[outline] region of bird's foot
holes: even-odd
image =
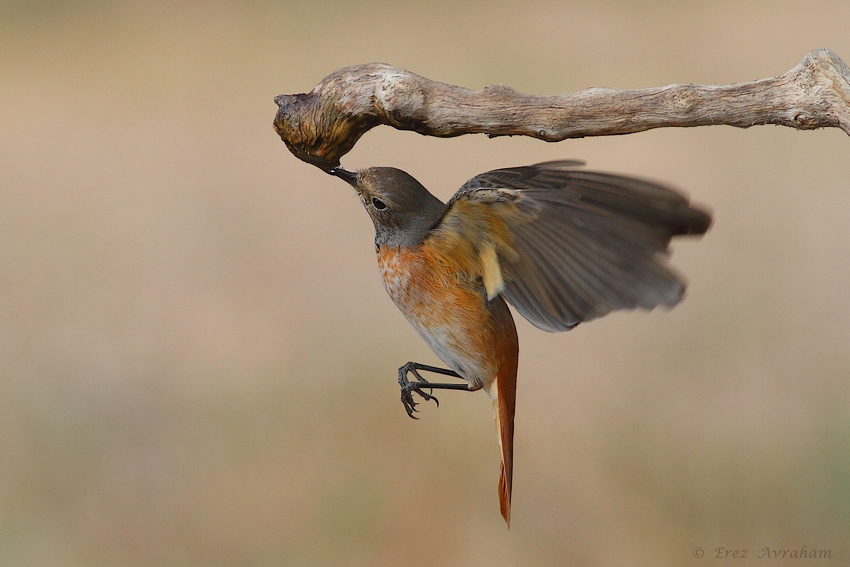
[[[434,373],[464,379],[459,374],[452,370],[435,367],[414,362],[409,362],[400,368],[398,381],[401,389],[401,400],[408,415],[414,419],[418,419],[413,414],[416,410],[417,404],[412,396],[414,392],[426,401],[433,400],[439,407],[439,401],[431,392],[435,389],[444,389],[472,391],[481,387],[472,388],[466,383],[456,384],[431,383],[424,379],[418,371],[422,370]],[[410,381],[407,377],[408,373],[413,374],[415,381]]]
[[[426,401],[433,400],[439,408],[439,400],[432,393],[431,384],[419,374],[416,363],[410,362],[399,368],[398,380],[401,391],[401,401],[408,415],[414,419],[419,419],[412,414],[418,411],[416,408],[417,404],[412,396],[414,392]],[[415,381],[410,381],[407,377],[408,373],[413,374]]]

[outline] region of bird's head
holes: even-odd
[[[428,231],[440,217],[446,206],[415,179],[404,171],[389,167],[374,167],[353,172],[337,167],[327,172],[346,181],[356,190],[375,227],[377,245],[402,246],[411,246],[421,243]]]

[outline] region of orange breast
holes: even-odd
[[[466,379],[474,388],[489,387],[506,357],[515,357],[517,348],[513,323],[507,308],[494,311],[493,304],[487,302],[485,289],[477,276],[464,270],[460,264],[448,261],[445,256],[432,254],[426,244],[414,249],[400,249],[383,246],[378,250],[378,261],[385,288],[397,306],[421,336],[442,361]],[[494,301],[503,301],[497,297]]]

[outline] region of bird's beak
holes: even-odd
[[[336,176],[342,179],[348,183],[355,188],[357,187],[357,172],[350,172],[346,170],[340,166],[328,170],[329,174]]]

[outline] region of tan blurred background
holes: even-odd
[[[715,210],[716,224],[703,241],[677,241],[674,262],[691,280],[688,299],[672,312],[616,314],[566,334],[548,335],[520,321],[521,353],[513,524],[508,533],[497,511],[498,451],[487,396],[444,394],[440,409],[424,405],[419,423],[406,418],[398,398],[395,369],[406,361],[438,362],[386,297],[376,272],[370,223],[348,186],[291,157],[272,129],[275,94],[307,91],[332,70],[359,62],[384,61],[437,80],[475,88],[498,82],[528,93],[567,93],[591,86],[636,88],[688,82],[722,84],[783,74],[814,47],[829,47],[850,62],[850,4],[845,0],[766,2],[435,2],[419,5],[384,2],[0,2],[0,566],[715,565],[715,549],[830,549],[832,566],[850,563],[850,137],[837,130],[798,132],[781,127],[669,129],[619,137],[547,143],[529,139],[472,137],[439,140],[381,127],[368,133],[342,162],[349,168],[390,164],[407,170],[445,199],[470,176],[490,168],[577,157],[595,168],[659,179],[682,188]],[[747,559],[735,565],[801,563]]]

